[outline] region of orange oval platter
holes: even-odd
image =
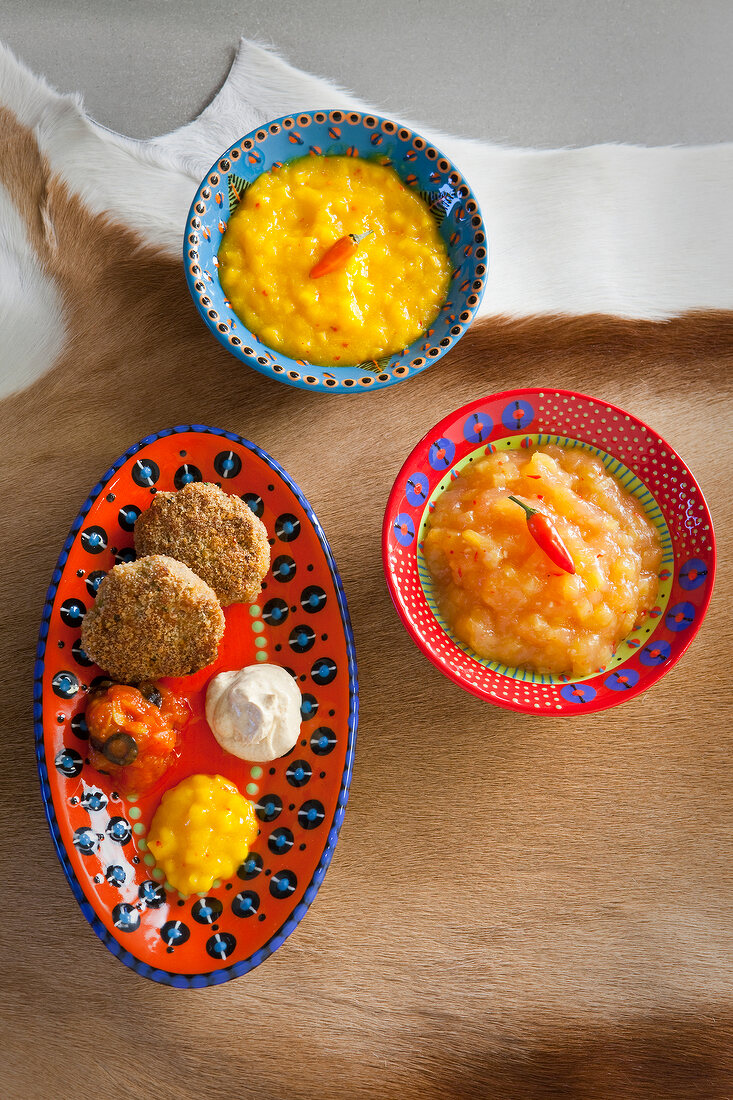
[[[44,607],[35,669],[34,712],[37,757],[44,805],[56,850],[73,892],[94,932],[125,965],[158,982],[182,988],[215,985],[249,972],[278,948],[305,915],[330,864],[348,798],[358,715],[356,659],[347,606],[333,556],[314,511],[290,476],[265,452],[237,435],[200,425],[175,427],[145,438],[120,457],[96,485],[75,520],[57,563]],[[133,524],[157,491],[174,491],[193,481],[213,482],[243,498],[265,524],[271,544],[271,566],[256,604],[226,607],[226,631],[215,663],[193,676],[165,681],[187,697],[194,717],[184,731],[179,758],[151,791],[129,798],[114,789],[113,779],[90,768],[84,711],[87,691],[101,673],[80,647],[80,627],[103,576],[117,563],[133,560]],[[215,883],[208,895],[183,898],[165,882],[146,846],[146,834],[162,793],[193,772],[218,773],[232,780],[255,805],[260,833],[233,881]],[[257,766],[222,751],[203,717],[205,690],[211,675],[260,661],[284,666],[294,675],[302,694],[300,739],[285,757]]]

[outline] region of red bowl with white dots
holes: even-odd
[[[716,549],[712,520],[702,491],[682,459],[656,432],[627,412],[597,398],[565,390],[531,388],[509,391],[481,398],[448,415],[422,438],[405,462],[390,493],[383,526],[382,553],[388,589],[403,623],[422,652],[443,672],[464,689],[499,706],[518,711],[557,715],[607,709],[648,689],[680,659],[699,630],[711,599],[716,565]],[[547,444],[583,448],[600,457],[606,467],[638,500],[659,531],[663,551],[657,601],[650,614],[637,623],[605,667],[578,681],[524,669],[511,669],[479,656],[453,635],[440,614],[422,552],[422,540],[435,500],[466,464],[493,451]]]

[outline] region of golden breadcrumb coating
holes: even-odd
[[[180,676],[195,672],[209,664],[215,659],[225,626],[225,619],[216,595],[208,585],[185,565],[166,556],[152,555],[130,563],[115,566],[100,584],[93,607],[87,612],[82,626],[81,643],[86,654],[115,680],[125,683],[136,683],[165,676]]]
[[[176,493],[160,492],[155,495],[148,510],[139,516],[135,525],[135,545],[138,555],[164,554],[183,562],[211,586],[223,606],[233,603],[249,603],[256,599],[261,590],[261,582],[269,568],[270,550],[265,526],[238,496],[225,493],[218,486],[208,483],[191,483]]]

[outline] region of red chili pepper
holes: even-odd
[[[312,268],[309,274],[311,278],[318,278],[344,267],[352,257],[356,251],[359,243],[373,231],[369,230],[359,235],[349,234],[341,238],[335,242]]]
[[[527,526],[530,534],[540,548],[554,564],[569,574],[575,574],[575,567],[571,556],[554,525],[545,514],[536,509],[532,508],[511,494],[508,498],[524,509],[527,517]]]

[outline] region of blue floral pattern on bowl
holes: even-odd
[[[488,241],[478,203],[459,171],[442,153],[414,131],[376,115],[322,110],[287,116],[267,124],[237,141],[214,163],[198,189],[188,215],[184,245],[184,262],[188,286],[204,321],[220,342],[238,359],[271,378],[302,388],[340,393],[378,389],[394,385],[423,370],[450,350],[471,325],[482,298],[488,269]],[[430,205],[451,259],[453,271],[448,296],[437,318],[427,332],[401,353],[355,366],[326,368],[290,358],[262,344],[236,315],[223,291],[218,278],[218,252],[229,217],[252,182],[264,172],[287,161],[305,155],[345,155],[375,159],[394,168],[406,184],[420,194]]]

